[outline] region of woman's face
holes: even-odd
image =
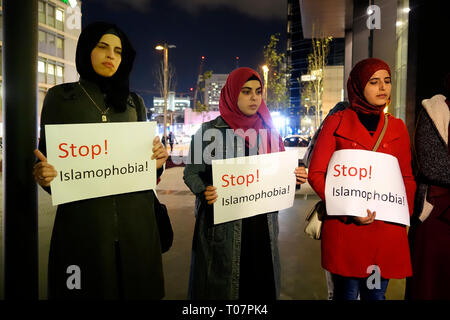
[[[367,83],[364,90],[364,96],[368,102],[372,105],[381,107],[385,105],[389,100],[391,93],[391,78],[387,70],[379,70],[373,74]]]
[[[245,83],[242,87],[238,99],[238,106],[240,110],[244,115],[249,116],[255,115],[261,105],[262,97],[262,90],[260,82],[256,80],[250,80]]]
[[[122,47],[120,38],[115,35],[111,34],[104,34],[97,44],[95,48],[91,51],[91,58],[92,66],[95,72],[101,76],[105,77],[109,77],[113,76],[119,67],[122,57],[121,58]]]

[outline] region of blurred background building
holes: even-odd
[[[215,74],[213,73],[211,77],[205,80],[205,90],[204,95],[205,95],[204,99],[205,103],[210,111],[219,111],[219,104],[220,94],[221,90],[225,84],[228,76],[228,74]]]
[[[38,24],[39,28],[38,35],[38,94],[39,116],[41,111],[44,98],[48,90],[55,85],[67,82],[78,81],[78,75],[76,70],[75,61],[76,46],[81,30],[81,1],[55,0],[38,0]],[[1,1],[0,4],[0,54],[2,48],[2,16]],[[1,58],[1,53],[0,56],[0,86],[2,81]],[[2,99],[0,99],[0,107],[1,109]],[[0,111],[0,123],[2,114]]]
[[[326,36],[345,39],[345,49],[343,85],[345,100],[348,96],[345,83],[353,66],[359,61],[369,57],[374,57],[382,59],[390,65],[392,74],[392,84],[391,103],[388,111],[395,116],[404,120],[411,134],[414,129],[416,114],[420,107],[421,101],[438,93],[445,93],[443,80],[446,73],[450,72],[450,61],[445,49],[447,40],[443,35],[448,33],[448,14],[450,5],[449,1],[401,0],[303,0],[294,2],[299,4],[301,15],[301,22],[304,38],[310,38],[312,34],[312,26],[314,25],[324,32]]]
[[[289,92],[290,98],[290,102],[286,114],[287,118],[288,130],[291,134],[301,134],[310,135],[314,129],[313,126],[315,114],[315,101],[309,101],[309,98],[302,97],[302,90],[308,80],[302,80],[302,76],[307,75],[308,71],[308,56],[312,51],[312,32],[305,34],[304,29],[303,14],[301,10],[301,1],[297,0],[288,0],[287,15],[287,63],[290,70]],[[344,64],[344,39],[342,35],[334,36],[330,44],[330,51],[327,57],[327,66],[324,70],[323,81],[322,114],[322,120],[334,105],[342,99]],[[314,29],[318,32],[322,32],[320,25],[316,25]]]

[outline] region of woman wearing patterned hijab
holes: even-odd
[[[322,267],[332,274],[334,285],[333,300],[356,300],[359,294],[362,300],[384,300],[389,278],[401,279],[410,276],[412,272],[407,235],[405,226],[375,219],[376,213],[367,207],[367,217],[333,216],[326,216],[323,222],[321,246],[322,252]],[[333,153],[338,150],[349,149],[372,150],[380,135],[385,122],[384,108],[389,104],[391,89],[391,75],[389,66],[380,59],[371,58],[360,61],[351,71],[347,84],[350,106],[346,109],[329,116],[324,123],[312,155],[308,180],[321,199],[325,201],[325,180],[328,164]],[[380,145],[376,152],[391,154],[397,158],[405,186],[410,214],[413,208],[414,194],[416,187],[412,173],[410,141],[407,129],[403,121],[388,114],[388,125]],[[374,266],[378,267],[381,279],[379,287],[368,289],[367,280]]]
[[[48,299],[161,299],[164,295],[164,289],[161,250],[154,210],[155,193],[149,190],[88,199],[58,205],[51,239],[48,268]],[[143,100],[136,95],[133,100],[129,90],[129,77],[135,56],[135,52],[126,36],[116,25],[100,22],[88,26],[82,31],[78,43],[76,55],[76,66],[81,78],[79,82],[58,85],[50,89],[45,98],[41,115],[41,126],[39,148],[35,152],[40,161],[35,165],[34,174],[36,182],[49,192],[49,185],[58,173],[46,160],[45,124],[61,124],[146,121],[146,113]],[[156,136],[153,142],[153,156],[160,175],[168,155]],[[80,276],[77,282],[68,278],[77,269]]]

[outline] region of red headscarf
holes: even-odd
[[[257,134],[260,129],[267,129],[267,141],[260,146],[259,153],[271,153],[271,131],[276,130],[272,122],[270,113],[263,99],[257,113],[252,116],[247,116],[241,112],[238,106],[238,98],[243,86],[252,76],[256,76],[263,87],[262,82],[258,73],[253,69],[244,67],[236,69],[228,76],[225,86],[222,88],[219,103],[219,110],[221,115],[224,120],[232,129],[237,130],[236,133],[241,136],[245,137],[246,144],[253,148],[256,140],[256,135],[243,135],[241,130],[255,129]],[[284,152],[284,146],[278,134],[279,150]]]
[[[388,64],[381,60],[376,58],[368,58],[357,63],[353,68],[350,74],[347,84],[348,96],[350,104],[350,108],[358,112],[366,114],[378,114],[385,108],[383,107],[375,106],[369,103],[364,96],[364,90],[367,83],[374,73],[380,70],[386,70],[391,77],[391,72]]]

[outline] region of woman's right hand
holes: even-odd
[[[36,150],[35,148],[34,153],[36,156],[40,161],[41,162],[36,163],[33,169],[33,173],[35,181],[42,187],[46,187],[50,186],[51,181],[57,176],[57,172],[52,165],[51,165],[47,162],[47,158],[37,149]]]
[[[375,219],[376,213],[375,211],[371,212],[368,208],[367,211],[368,214],[367,217],[358,217],[354,216],[353,219],[357,225],[366,225],[371,224]]]
[[[211,205],[212,204],[215,202],[216,202],[218,196],[216,191],[217,189],[217,188],[211,185],[209,186],[207,186],[205,191],[204,192],[205,198],[207,201],[207,203]]]

